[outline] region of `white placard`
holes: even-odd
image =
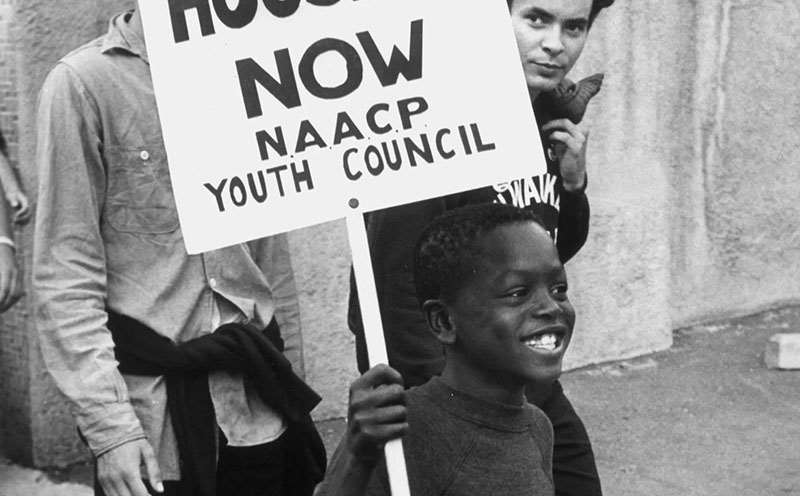
[[[476,2],[460,0],[150,0],[139,2],[174,192],[187,251],[197,253],[350,215],[433,197],[543,172],[545,167],[505,2]]]

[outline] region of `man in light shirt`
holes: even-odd
[[[200,465],[188,463],[199,453],[181,452],[178,441],[194,435],[173,416],[172,402],[183,402],[184,411],[194,416],[192,397],[167,397],[170,377],[121,366],[120,347],[112,320],[162,339],[168,348],[207,336],[221,325],[232,324],[259,330],[267,328],[279,344],[278,325],[285,341],[287,357],[297,365],[300,361],[298,311],[286,237],[278,236],[192,256],[186,254],[173,196],[140,17],[135,10],[112,18],[107,34],[66,55],[49,74],[39,97],[37,165],[39,177],[38,210],[35,229],[33,278],[37,322],[45,361],[58,386],[72,402],[79,429],[97,461],[96,493],[111,496],[144,496],[150,491],[171,494],[214,494],[214,482],[220,494],[303,494],[286,480],[293,443],[287,441],[288,414],[267,404],[257,382],[240,371],[192,370],[192,379],[206,380],[199,394],[210,414],[211,448],[205,459],[218,460],[216,478],[212,466],[210,488],[197,481],[206,477]],[[282,355],[277,351],[273,366],[280,382],[286,375]]]

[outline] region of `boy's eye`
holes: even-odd
[[[505,297],[514,298],[522,298],[528,295],[529,291],[526,287],[519,287],[518,288],[514,288],[508,291],[504,295]]]
[[[558,284],[554,286],[553,287],[551,291],[555,296],[563,298],[566,298],[568,289],[567,284],[563,283],[565,284]]]

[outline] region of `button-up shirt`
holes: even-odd
[[[240,320],[264,327],[275,314],[280,324],[290,360],[299,365],[298,309],[286,238],[278,236],[192,256],[186,254],[175,205],[144,42],[128,25],[129,14],[113,18],[107,34],[67,55],[51,72],[41,90],[37,125],[39,194],[34,243],[34,273],[35,315],[45,361],[57,385],[73,403],[78,426],[96,456],[129,441],[146,437],[155,447],[163,477],[168,480],[180,479],[176,443],[166,408],[165,382],[162,377],[122,376],[117,369],[112,340],[106,326],[107,308],[138,320],[177,343],[214,331],[215,325]],[[282,419],[260,401],[240,375],[214,372],[208,377],[218,423],[233,444],[258,444],[278,437],[284,428]]]

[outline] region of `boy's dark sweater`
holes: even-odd
[[[411,493],[415,496],[467,496],[482,495],[505,496],[552,496],[554,492],[552,478],[552,457],[553,435],[549,420],[539,409],[529,404],[514,406],[483,401],[452,389],[437,377],[422,386],[409,390],[406,396],[409,430],[403,440]],[[367,492],[369,496],[390,495],[385,465],[382,463],[373,473]]]

